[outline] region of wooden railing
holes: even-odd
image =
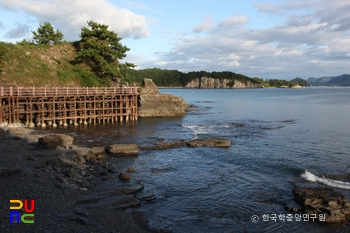
[[[127,87],[126,86],[120,87],[38,87],[14,87],[10,86],[8,87],[0,86],[0,96],[52,96],[87,95],[95,95],[100,94],[105,95],[128,94],[137,94],[137,86]]]

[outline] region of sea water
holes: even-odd
[[[330,224],[310,221],[282,218],[290,213],[285,209],[285,205],[293,205],[293,189],[297,185],[316,187],[330,187],[350,198],[350,186],[348,178],[350,173],[350,88],[340,87],[313,87],[300,89],[161,89],[161,93],[169,93],[183,97],[191,105],[197,106],[183,117],[163,118],[141,118],[136,122],[122,123],[55,130],[69,133],[75,137],[76,143],[89,146],[96,145],[105,146],[116,143],[132,143],[147,144],[162,141],[190,140],[198,138],[222,138],[234,141],[229,149],[207,147],[189,148],[183,147],[160,151],[141,151],[138,157],[119,159],[117,164],[121,169],[131,165],[136,171],[131,177],[143,181],[145,192],[152,192],[156,197],[156,201],[140,207],[151,227],[168,232],[347,232],[350,227],[344,224]],[[277,219],[270,218],[276,214]]]

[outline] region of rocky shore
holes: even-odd
[[[143,184],[130,178],[134,168],[126,168],[120,171],[112,166],[114,157],[105,156],[104,149],[98,148],[87,149],[74,146],[69,136],[65,137],[53,136],[48,137],[44,140],[38,138],[45,138],[45,135],[36,135],[32,130],[22,127],[18,128],[0,128],[0,184],[1,190],[0,194],[1,200],[0,214],[1,218],[0,232],[141,232],[151,232],[141,213],[134,211],[123,211],[138,206],[143,202],[152,201],[155,197],[151,194],[142,194]],[[34,224],[9,224],[10,200],[35,200],[34,215]],[[117,182],[116,186],[111,187],[106,184],[107,179],[115,179]],[[122,174],[130,179],[123,179]]]
[[[349,201],[345,197],[345,196],[331,188],[319,187],[296,187],[293,191],[294,199],[296,204],[290,204],[285,206],[288,211],[298,214],[306,214],[306,216],[314,216],[315,220],[320,222],[335,223],[344,223],[349,224],[350,220],[350,205]]]
[[[187,141],[159,142],[150,145],[122,144],[116,144],[106,147],[96,147],[88,148],[76,146],[72,137],[61,134],[50,134],[42,135],[36,134],[34,130],[23,127],[15,128],[0,128],[0,148],[2,152],[0,158],[0,183],[1,191],[0,196],[2,201],[0,211],[2,222],[0,226],[0,232],[150,232],[156,232],[149,228],[141,213],[132,208],[138,207],[144,202],[152,202],[157,199],[152,193],[144,192],[142,181],[132,179],[132,173],[137,172],[133,167],[127,167],[120,170],[113,166],[119,156],[137,156],[140,150],[163,150],[183,146],[192,147],[205,146],[226,148],[230,146],[233,141],[224,139],[207,139]],[[10,224],[10,200],[34,200],[34,224]],[[112,187],[107,180],[112,180],[116,182]]]

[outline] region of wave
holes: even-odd
[[[194,139],[197,139],[199,135],[217,134],[224,135],[225,135],[225,132],[223,130],[229,129],[232,126],[228,124],[209,125],[201,125],[203,126],[195,125],[186,125],[182,124],[182,127],[190,129],[194,134]]]
[[[316,175],[315,175],[307,170],[305,170],[305,172],[300,176],[303,178],[309,181],[322,183],[323,184],[333,187],[344,189],[350,189],[350,183],[342,181],[330,179],[324,177],[320,177]]]

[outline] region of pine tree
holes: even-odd
[[[81,63],[87,64],[96,75],[102,78],[111,78],[111,79],[123,77],[123,72],[126,68],[130,67],[134,67],[135,65],[131,63],[120,64],[118,60],[126,57],[126,52],[130,50],[130,49],[120,43],[121,39],[115,32],[108,30],[109,25],[99,24],[93,21],[88,21],[88,27],[83,27],[80,35],[81,39],[79,43],[79,50],[76,57],[76,62]]]
[[[48,22],[46,22],[42,25],[40,24],[37,30],[38,31],[32,31],[33,35],[33,40],[38,44],[48,44],[50,45],[57,44],[62,41],[63,37],[63,33],[58,30],[57,29],[55,33],[53,26]]]

